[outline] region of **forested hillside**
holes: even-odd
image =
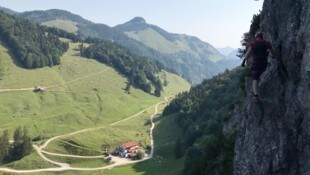
[[[199,38],[184,35],[172,34],[154,25],[151,25],[158,35],[149,34],[145,35],[149,41],[165,48],[165,49],[159,49],[155,47],[152,47],[152,44],[138,40],[130,35],[136,31],[128,31],[128,26],[130,30],[138,30],[137,36],[145,31],[141,31],[141,26],[132,27],[131,25],[136,25],[134,21],[139,21],[139,19],[114,27],[110,27],[104,24],[97,24],[84,19],[79,16],[63,10],[51,9],[53,10],[39,11],[35,11],[20,13],[19,15],[23,17],[42,24],[51,26],[52,25],[63,29],[65,25],[64,24],[67,20],[71,32],[73,27],[76,33],[83,38],[92,37],[97,37],[103,39],[112,41],[126,48],[135,54],[143,57],[147,57],[161,62],[168,67],[177,71],[181,75],[193,84],[200,83],[205,78],[209,78],[223,71],[227,68],[229,69],[235,66],[236,62],[232,66],[223,59],[224,63],[218,64],[214,63],[226,57],[217,52],[211,45],[198,39]],[[169,48],[166,43],[158,42],[162,37],[168,42]],[[172,52],[166,52],[166,48],[174,51]],[[58,22],[60,26],[56,26]],[[147,28],[146,32],[150,30]]]
[[[0,36],[1,41],[10,47],[14,56],[14,58],[21,66],[29,69],[55,65],[60,64],[60,57],[68,48],[68,43],[64,43],[59,40],[57,36],[52,35],[46,32],[45,28],[39,25],[18,17],[6,14],[0,11]]]
[[[273,46],[275,59],[268,57],[268,66],[260,78],[258,89],[260,100],[259,104],[252,100],[253,91],[251,78],[246,78],[240,84],[237,77],[246,77],[237,70],[231,72],[231,82],[227,76],[226,80],[220,81],[219,76],[210,81],[214,86],[205,83],[191,89],[189,93],[182,94],[165,109],[165,115],[175,112],[179,114],[177,122],[185,131],[184,136],[188,147],[185,156],[184,174],[202,175],[217,174],[224,174],[247,175],[251,174],[274,175],[310,175],[309,127],[310,81],[310,61],[309,9],[310,5],[309,1],[298,0],[294,1],[288,0],[265,0],[263,8],[260,14],[254,15],[249,32],[244,35],[243,45],[248,47],[248,42],[255,38],[254,34],[258,31],[263,32],[265,40],[269,41]],[[240,85],[243,90],[239,90]],[[240,54],[245,53],[241,50]],[[243,95],[244,99],[240,100]]]
[[[10,9],[3,7],[0,6],[0,10],[4,12],[12,15],[17,14],[19,14],[19,12],[16,12]]]
[[[232,174],[233,170],[233,157],[235,137],[235,133],[225,134],[223,132],[223,122],[229,118],[236,103],[240,102],[243,97],[243,89],[242,85],[244,81],[245,71],[241,69],[236,69],[230,72],[228,71],[209,80],[205,80],[202,84],[192,87],[190,91],[179,94],[175,100],[173,100],[169,106],[165,108],[163,115],[166,116],[177,112],[178,116],[175,122],[178,125],[182,128],[184,137],[179,139],[180,143],[175,145],[185,145],[181,148],[176,147],[176,151],[177,157],[185,156],[184,174],[198,175],[202,174],[206,175],[213,174]],[[181,154],[185,151],[185,155]]]
[[[132,52],[138,55],[148,57],[154,59],[160,60],[169,59],[169,57],[158,52],[133,39],[130,38],[121,32],[120,32],[115,29],[104,24],[97,24],[87,20],[77,15],[71,13],[67,11],[55,9],[50,10],[42,11],[39,10],[37,11],[24,12],[19,14],[22,17],[30,20],[40,24],[44,23],[45,24],[50,21],[59,20],[70,21],[76,23],[76,26],[78,29],[77,33],[81,38],[85,39],[89,37],[96,38],[96,37],[107,40],[111,40],[123,46],[128,49]]]
[[[25,69],[16,65],[9,51],[7,46],[0,44],[0,66],[4,67],[5,73],[0,79],[0,131],[0,174],[6,174],[7,169],[13,169],[17,171],[29,170],[40,171],[50,171],[45,169],[58,167],[41,158],[34,148],[29,151],[29,137],[33,145],[42,146],[49,139],[59,135],[63,138],[56,139],[43,150],[66,154],[83,155],[87,156],[96,155],[101,158],[88,159],[55,157],[44,154],[51,160],[68,164],[74,168],[86,168],[103,167],[107,165],[102,157],[102,145],[110,145],[113,149],[128,140],[142,141],[144,145],[149,145],[150,117],[154,112],[154,105],[164,100],[153,95],[148,94],[137,88],[132,87],[127,91],[125,90],[128,80],[121,72],[107,65],[94,60],[81,57],[78,53],[80,43],[69,42],[69,48],[61,57],[61,64],[57,66],[47,67],[31,70]],[[162,70],[158,75],[161,79],[168,81],[167,86],[163,86],[162,96],[171,96],[176,93],[188,90],[190,85],[185,80],[178,76]],[[14,130],[20,126],[28,129],[28,135],[24,132],[22,140],[15,137]],[[44,86],[44,90],[36,91],[34,87],[39,85]],[[93,174],[106,174],[105,172],[94,169]],[[58,169],[57,172],[42,172],[38,174],[59,174]],[[89,170],[84,172],[79,170],[73,173],[84,174],[89,174]],[[72,174],[72,171],[65,171],[60,174]],[[15,141],[8,149],[9,141]],[[75,134],[64,136],[62,135],[75,132]],[[133,166],[127,166],[134,172]],[[110,125],[119,121],[121,124]],[[118,52],[112,48],[111,52]],[[80,135],[75,131],[81,131]]]
[[[161,96],[161,92],[163,88],[162,82],[160,80],[155,74],[163,70],[167,70],[176,73],[176,72],[166,67],[158,61],[153,61],[146,57],[137,56],[125,48],[113,42],[96,38],[88,38],[84,40],[78,35],[61,30],[53,27],[53,28],[42,26],[16,16],[12,16],[1,12],[0,32],[2,41],[10,47],[15,58],[22,67],[29,69],[56,65],[60,64],[60,56],[68,47],[68,43],[61,42],[58,37],[61,37],[69,39],[74,42],[85,42],[91,45],[88,47],[80,46],[80,54],[85,57],[95,59],[102,63],[110,65],[117,69],[122,74],[128,77],[128,85],[126,89],[130,89],[130,86],[138,87],[148,93],[153,93],[157,96]],[[2,67],[0,67],[0,78],[3,73]],[[48,15],[45,17],[48,19]]]
[[[66,20],[66,19],[74,22],[86,24],[89,24],[93,23],[89,21],[84,19],[78,15],[76,15],[64,10],[57,10],[54,9],[50,10],[43,11],[39,10],[20,13],[21,16],[35,22],[40,23],[51,20],[54,20],[55,18],[60,19]]]
[[[129,79],[128,86],[134,86],[140,88],[146,92],[151,93],[153,84],[156,87],[154,92],[156,96],[160,96],[163,88],[161,82],[159,78],[154,75],[164,69],[166,69],[164,65],[157,61],[152,61],[145,57],[141,57],[133,54],[129,51],[123,47],[109,41],[105,41],[100,39],[93,39],[89,38],[84,41],[92,44],[88,47],[84,47],[83,45],[80,45],[80,51],[81,55],[88,58],[92,58],[98,60],[98,61],[114,67]]]
[[[220,72],[222,72],[227,68],[231,68],[232,66],[225,67],[225,64],[216,64],[217,61],[223,60],[226,56],[221,55],[213,46],[206,42],[202,41],[196,37],[183,34],[178,34],[170,33],[157,26],[152,24],[148,24],[142,17],[136,17],[131,20],[123,24],[118,25],[114,27],[116,29],[122,32],[128,36],[128,37],[140,42],[164,55],[167,55],[169,59],[167,60],[162,60],[167,66],[172,67],[178,71],[182,75],[189,80],[194,84],[200,83],[204,78],[210,78]]]

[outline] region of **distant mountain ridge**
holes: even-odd
[[[115,26],[116,29],[124,33],[129,37],[137,40],[145,44],[150,47],[160,51],[161,52],[170,54],[175,53],[182,51],[187,52],[193,56],[202,59],[208,59],[214,62],[218,61],[224,58],[215,48],[208,43],[201,41],[199,38],[182,34],[176,34],[170,33],[166,31],[155,25],[149,24],[141,17],[136,17],[128,22]],[[161,46],[166,48],[157,48]]]
[[[179,71],[181,68],[182,75],[187,74],[194,78],[193,84],[200,82],[203,78],[209,78],[226,69],[215,63],[226,58],[221,54],[212,46],[209,43],[201,41],[199,38],[182,34],[178,34],[170,33],[166,31],[155,25],[149,24],[141,17],[136,17],[131,20],[123,24],[118,25],[114,27],[116,29],[122,32],[131,38],[136,40],[157,51],[163,54],[167,54],[173,60],[180,66]]]
[[[227,47],[217,48],[216,48],[220,53],[226,56],[230,54],[232,51],[236,50],[236,49],[229,46],[225,46]]]
[[[76,15],[64,10],[50,9],[52,10],[40,11],[34,11],[19,13],[18,15],[41,24],[58,27],[62,29],[66,28],[66,26],[70,26],[69,32],[75,32],[83,38],[92,37],[97,37],[115,42],[128,49],[135,54],[157,60],[165,64],[169,68],[177,71],[181,75],[193,84],[197,84],[206,78],[210,78],[220,72],[224,71],[227,67],[222,67],[223,64],[216,64],[217,61],[221,60],[225,62],[225,56],[221,55],[215,48],[208,43],[201,41],[199,38],[186,35],[174,34],[168,32],[152,24],[147,24],[143,18],[137,17],[126,23],[113,27],[103,24],[97,24],[84,19],[80,16]],[[67,21],[69,25],[64,25]]]
[[[48,10],[44,10],[46,11],[40,10],[32,11],[28,11],[21,13],[21,16],[26,18],[32,21],[39,22],[37,23],[42,23],[47,21],[56,19],[69,20],[77,23],[88,24],[92,24],[92,22],[83,18],[80,16],[64,10],[55,9],[52,9]]]
[[[19,12],[14,11],[10,9],[3,7],[0,6],[0,10],[2,10],[4,12],[12,15],[19,14]]]
[[[235,59],[240,60],[240,57],[237,56],[238,52],[238,50],[236,49],[232,51],[227,55],[228,60],[229,59],[234,59],[237,60]]]

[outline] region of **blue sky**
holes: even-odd
[[[137,16],[143,17],[148,23],[156,25],[171,33],[177,33],[195,36],[211,44],[216,47],[221,47],[230,46],[236,48],[240,46],[240,41],[243,33],[249,30],[250,23],[252,16],[260,11],[262,7],[263,0],[256,1],[254,0],[0,0],[0,6],[6,7],[19,12],[35,10],[58,9],[66,10],[79,15],[86,19],[90,20],[97,23],[103,23],[112,26],[126,22]]]

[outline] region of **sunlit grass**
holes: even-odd
[[[22,159],[18,161],[13,162],[6,165],[5,166],[5,167],[12,168],[19,170],[28,170],[37,169],[52,168],[57,167],[57,166],[46,161],[43,161],[42,159],[37,153],[33,151],[30,155],[25,157]],[[0,173],[1,175],[1,171]]]
[[[42,143],[48,138],[59,135],[66,134],[86,128],[96,128],[91,131],[52,141],[45,150],[53,152],[67,154],[71,152],[63,147],[69,143],[78,143],[77,146],[71,144],[70,146],[78,147],[78,151],[83,153],[91,150],[93,154],[102,153],[102,145],[110,145],[112,149],[125,141],[131,140],[135,140],[145,146],[150,144],[149,131],[150,126],[149,121],[150,116],[154,113],[154,108],[147,111],[136,117],[126,121],[111,126],[109,124],[122,120],[154,105],[159,102],[164,100],[163,96],[170,96],[189,89],[190,85],[185,80],[178,76],[166,72],[162,72],[157,75],[163,79],[165,75],[168,82],[168,86],[164,86],[164,90],[161,97],[159,98],[132,87],[130,93],[125,93],[124,89],[126,86],[127,79],[112,68],[109,67],[96,61],[76,56],[76,50],[78,43],[74,44],[70,42],[70,48],[61,58],[61,64],[53,67],[48,67],[29,70],[16,66],[12,60],[8,50],[0,44],[1,57],[0,62],[3,76],[0,79],[0,89],[8,89],[31,88],[39,85],[47,87],[45,91],[36,93],[29,90],[24,91],[0,92],[0,136],[3,130],[8,129],[12,138],[14,129],[20,126],[26,126],[32,138],[40,136],[44,139],[36,144]],[[55,166],[43,160],[34,152],[31,155],[8,165],[12,168],[21,169],[35,169],[39,167],[55,167]],[[81,167],[95,167],[101,163],[100,160],[85,161],[81,159],[74,162],[74,166]],[[94,174],[109,173],[105,171],[85,172],[67,171],[60,174]],[[133,165],[126,166],[134,171]],[[39,173],[42,174],[55,174],[53,173]],[[161,111],[164,106],[160,106]]]
[[[64,30],[71,33],[76,33],[78,31],[78,27],[76,26],[77,24],[76,22],[72,22],[72,21],[56,19],[56,20],[47,21],[41,24],[44,25],[51,27],[56,27],[60,29]]]

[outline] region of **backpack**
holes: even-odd
[[[267,62],[268,52],[268,43],[265,41],[255,41],[255,47],[253,49],[253,53],[252,51],[253,58],[257,61],[262,63],[266,63]]]

